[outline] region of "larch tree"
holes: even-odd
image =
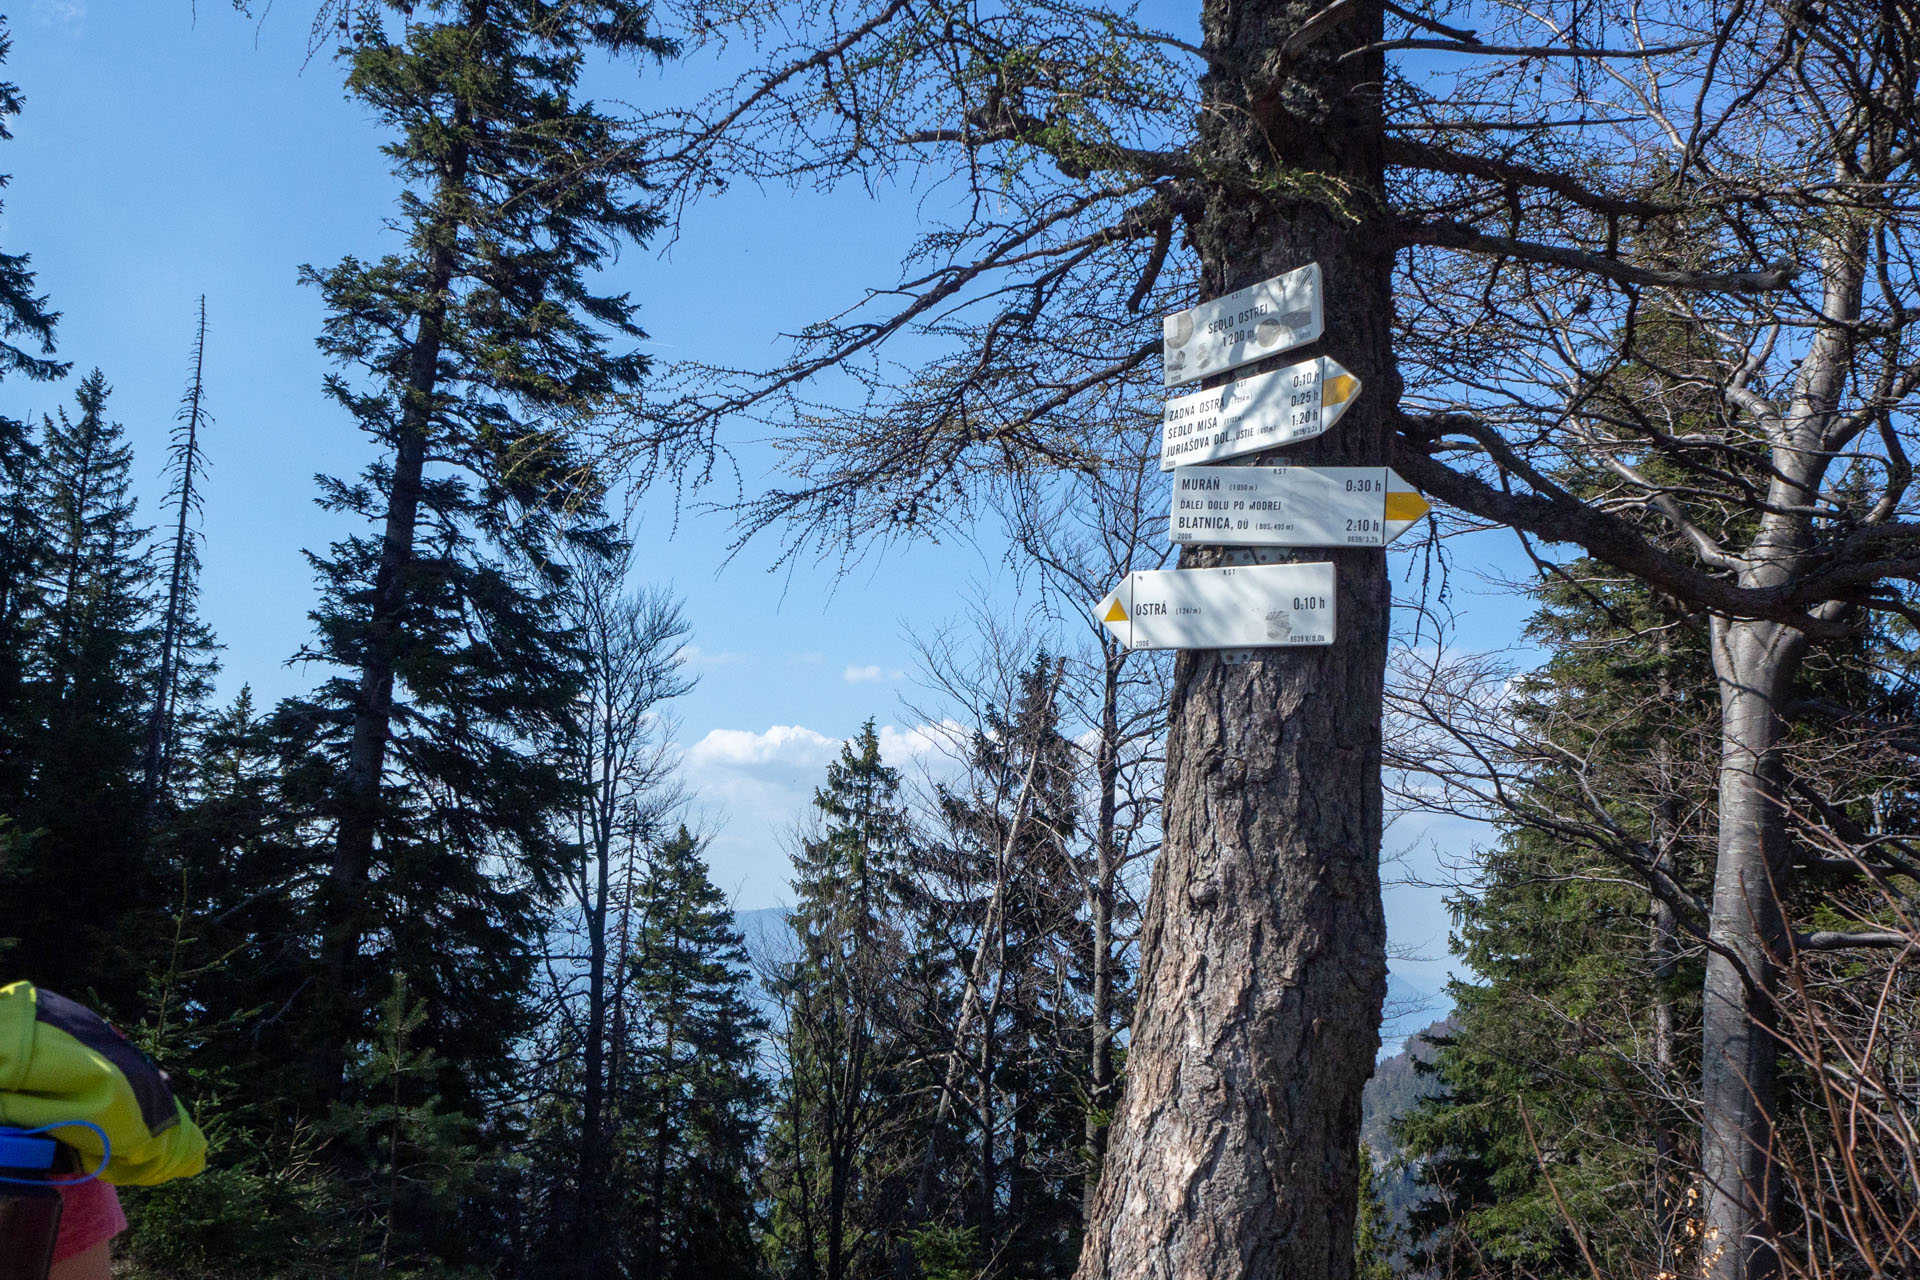
[[[726,176],[832,184],[921,171],[946,176],[945,214],[893,286],[803,333],[791,359],[773,370],[689,369],[636,447],[701,446],[700,431],[741,417],[780,425],[789,474],[743,513],[826,549],[965,525],[1007,477],[1096,461],[1102,405],[1148,395],[1161,313],[1315,261],[1325,282],[1325,351],[1358,375],[1365,390],[1335,431],[1286,454],[1291,463],[1389,465],[1452,508],[1605,562],[1709,619],[1720,700],[1717,841],[1703,1013],[1701,1174],[1714,1280],[1750,1280],[1773,1271],[1777,970],[1799,934],[1777,899],[1796,873],[1780,800],[1781,703],[1810,647],[1845,640],[1872,610],[1906,610],[1898,584],[1920,570],[1908,465],[1916,391],[1916,20],[1911,5],[1649,0],[1492,5],[1466,19],[1437,4],[1202,0],[1197,39],[1094,6],[863,1],[796,6],[768,2],[689,14],[688,28],[713,40],[763,34],[764,66],[702,109],[662,115],[660,151],[688,200]],[[1180,658],[1168,740],[1166,836],[1144,922],[1142,991],[1123,1098],[1082,1264],[1084,1276],[1350,1275],[1359,1084],[1369,1069],[1384,973],[1377,879],[1379,719],[1388,589],[1380,552],[1336,548],[1339,640],[1232,666],[1205,652]],[[807,400],[814,377],[851,370],[869,396],[830,415]],[[1568,458],[1596,460],[1610,475],[1601,493],[1572,492],[1554,477]],[[1660,368],[1653,390],[1622,394],[1614,374],[1632,361]],[[1822,947],[1896,946],[1890,934],[1820,937]],[[1182,565],[1217,564],[1220,552],[1200,547]]]
[[[792,478],[746,508],[749,527],[786,521],[825,546],[964,526],[996,486],[1037,467],[1088,468],[1108,456],[1105,425],[1154,408],[1159,313],[1317,260],[1326,281],[1326,347],[1369,388],[1333,432],[1294,454],[1298,462],[1384,465],[1394,409],[1391,284],[1396,253],[1383,194],[1380,7],[1204,6],[1199,47],[1101,7],[1051,4],[923,9],[887,2],[825,7],[751,79],[705,114],[664,120],[663,156],[686,163],[690,192],[709,169],[809,182],[870,177],[932,161],[954,176],[951,222],[926,236],[905,279],[864,308],[808,330],[792,361],[767,375],[688,369],[682,398],[661,401],[662,429],[748,416],[781,424]],[[1315,554],[1337,562],[1339,641],[1232,665],[1211,653],[1183,654],[1175,670],[1167,746],[1163,841],[1142,923],[1139,995],[1122,1091],[1081,1254],[1084,1276],[1347,1276],[1352,1271],[1360,1092],[1372,1061],[1386,973],[1379,891],[1379,710],[1386,650],[1387,579],[1381,551],[1345,549]],[[806,379],[827,370],[856,370],[872,393],[867,403],[823,416],[804,400]],[[893,377],[883,354],[894,334],[932,338],[935,353]],[[1219,564],[1218,550],[1186,551],[1183,565]]]

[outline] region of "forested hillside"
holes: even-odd
[[[288,243],[327,373],[273,393],[323,404],[339,461],[304,490],[246,495],[260,513],[315,505],[332,531],[279,571],[311,582],[302,642],[263,656],[207,622],[209,479],[238,435],[280,428],[223,417],[218,294],[135,326],[183,365],[177,404],[117,391],[111,352],[75,349],[61,314],[136,304],[55,293],[0,226],[0,706],[0,974],[94,1006],[164,1070],[209,1148],[198,1176],[123,1189],[110,1273],[131,1280],[1068,1280],[1889,1280],[1920,1275],[1919,511],[1912,485],[1920,377],[1920,10],[1891,0],[1574,0],[1541,5],[1205,0],[1194,13],[1051,1],[316,0],[301,75],[329,77],[376,138],[386,189],[343,257]],[[911,633],[915,671],[847,665],[863,723],[809,762],[804,801],[771,832],[740,790],[702,789],[677,715],[739,656],[689,618],[666,528],[702,518],[778,572],[727,579],[777,612],[807,565],[854,633],[877,625],[862,558],[960,544],[1005,575]],[[647,296],[648,268],[732,193],[765,222],[824,192],[896,208],[912,239],[891,282],[847,277],[769,360],[748,299]],[[709,861],[728,825],[777,851],[745,911]],[[23,1047],[0,1043],[0,1130],[48,1099]],[[701,306],[725,312],[738,350],[696,359],[662,328]],[[1449,939],[1400,937],[1393,876],[1445,899]],[[1175,472],[1175,427],[1206,412],[1223,462]],[[32,119],[32,87],[0,82],[0,143]],[[1392,820],[1446,846],[1381,861]],[[52,1280],[102,1280],[107,1254],[73,1250]],[[1431,994],[1407,979],[1423,947],[1452,980]],[[296,691],[262,696],[233,672],[272,666]],[[0,60],[51,19],[0,25]],[[0,1211],[0,1276],[27,1255]],[[1174,485],[1210,514],[1170,529]],[[285,21],[241,0],[220,21]]]

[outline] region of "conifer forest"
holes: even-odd
[[[111,1274],[144,1280],[1920,1280],[1920,56],[1916,0],[37,0],[1,21],[0,404],[0,983],[28,981],[96,1008],[162,1069],[209,1145],[201,1174],[123,1191]],[[291,158],[361,203],[354,226],[232,242],[298,290],[302,373],[222,361],[245,312],[216,263],[168,259],[170,302],[69,284],[46,209],[82,218],[21,159],[62,125],[34,51],[65,21],[82,45],[138,8],[202,42],[230,29],[299,53],[247,69],[332,98],[358,127]],[[981,565],[890,659],[818,681],[849,701],[777,827],[696,769],[684,709],[744,678],[746,637],[693,605],[684,529],[715,543],[715,591],[860,635],[901,631],[896,585]],[[1375,507],[1332,537],[1208,538],[1249,506],[1255,472],[1277,487],[1330,476]],[[319,424],[322,475],[244,494],[215,483],[244,440],[294,447],[256,392]],[[281,631],[236,626],[225,514],[324,529],[276,564],[252,609]],[[732,284],[693,289],[662,264],[723,222],[792,325]],[[900,239],[846,263],[807,238],[866,210]],[[738,751],[814,732],[760,693]],[[130,343],[180,371],[164,401],[122,380]],[[232,149],[211,200],[271,183]],[[759,850],[751,879],[715,869],[722,839]],[[1395,913],[1418,890],[1443,923],[1422,936]],[[1418,959],[1443,976],[1412,1000],[1401,976]]]

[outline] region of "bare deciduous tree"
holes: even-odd
[[[577,587],[570,603],[585,662],[578,734],[571,740],[570,776],[580,792],[572,833],[580,854],[569,870],[567,890],[585,956],[576,958],[582,1020],[575,1029],[582,1056],[579,1089],[581,1125],[573,1206],[581,1243],[576,1255],[583,1280],[609,1275],[603,1229],[613,1129],[607,1108],[617,1071],[608,1054],[626,1042],[623,1014],[635,854],[666,835],[685,798],[677,779],[676,726],[663,704],[692,690],[695,681],[683,669],[683,649],[689,629],[677,601],[661,588],[630,589],[631,546],[610,561],[582,556],[575,567]]]
[[[1171,557],[1157,466],[1157,423],[1118,434],[1113,459],[1093,473],[1070,473],[1052,483],[1028,474],[1009,487],[1004,513],[1018,553],[1038,566],[1044,597],[1062,625],[1087,635],[1089,654],[1063,667],[1065,699],[1086,725],[1077,738],[1087,750],[1092,803],[1091,868],[1084,884],[1092,954],[1087,1149],[1094,1168],[1103,1162],[1117,1088],[1114,1042],[1131,1019],[1131,997],[1121,998],[1121,972],[1137,963],[1136,936],[1130,926],[1139,909],[1128,873],[1158,851],[1170,665],[1158,655],[1127,650],[1086,609],[1129,572],[1160,567]],[[1089,1180],[1089,1204],[1097,1183]]]

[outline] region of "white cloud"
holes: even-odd
[[[705,667],[717,667],[747,664],[750,660],[746,655],[728,651],[712,652],[705,650],[700,645],[690,644],[681,648],[680,655],[683,662],[690,666]]]
[[[763,731],[713,729],[686,751],[688,765],[704,771],[723,768],[741,770],[818,769],[837,757],[845,739],[829,737],[803,725],[774,725]],[[965,743],[968,731],[958,720],[948,719],[935,723],[924,723],[904,729],[888,724],[877,729],[882,759],[892,764],[920,758],[931,753],[950,750]]]
[[[937,752],[950,754],[966,745],[968,730],[957,720],[947,719],[937,723],[925,723],[903,730],[891,725],[881,726],[878,732],[882,761],[897,765],[907,760],[917,760]]]
[[[57,26],[66,28],[71,33],[76,33],[83,27],[87,14],[87,7],[83,0],[33,0],[31,11],[36,20],[43,26]]]
[[[692,765],[746,767],[773,765],[823,765],[837,755],[841,741],[801,726],[775,725],[761,733],[732,729],[713,729],[689,750],[686,758]]]
[[[884,668],[876,664],[860,666],[850,665],[844,669],[843,678],[848,684],[891,682],[902,679],[906,673],[901,668]]]
[[[718,827],[707,852],[714,880],[743,911],[790,901],[788,842],[793,831],[813,816],[812,802],[816,789],[825,783],[825,765],[838,758],[845,740],[800,725],[773,725],[761,731],[723,728],[712,729],[686,749],[684,777],[696,812],[711,818]],[[964,750],[966,729],[955,720],[901,727],[888,724],[877,729],[883,760],[913,777],[946,773],[957,753]]]

